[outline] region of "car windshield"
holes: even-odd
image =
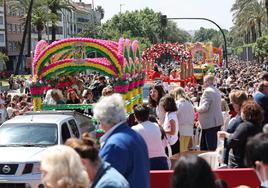
[[[48,146],[57,144],[58,140],[57,125],[55,124],[37,124],[31,123],[33,124],[5,124],[0,127],[0,147],[7,146],[22,146],[29,147],[40,146],[40,147],[44,146]]]

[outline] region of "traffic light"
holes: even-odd
[[[161,15],[161,19],[160,22],[161,20],[161,25],[162,27],[166,27],[167,25],[167,16],[165,15]]]

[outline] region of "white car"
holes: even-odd
[[[0,188],[41,188],[45,187],[41,183],[40,179],[41,175],[40,170],[40,161],[43,154],[48,146],[63,144],[68,138],[73,137],[80,138],[83,132],[89,132],[94,130],[94,126],[91,122],[90,118],[87,117],[74,112],[43,112],[37,113],[33,112],[20,116],[16,117],[3,123],[0,129]]]

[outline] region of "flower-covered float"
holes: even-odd
[[[179,43],[162,43],[158,44],[155,44],[151,46],[151,47],[144,50],[142,56],[142,60],[148,76],[150,76],[152,72],[154,65],[158,59],[160,59],[162,55],[164,55],[168,54],[172,59],[172,61],[178,63],[180,71],[180,74],[179,79],[173,80],[172,80],[167,76],[166,76],[162,78],[164,82],[179,82],[181,86],[183,86],[188,82],[194,82],[193,70],[193,66],[191,60],[191,56],[190,52],[185,49],[184,45],[183,45]],[[150,80],[150,77],[147,77],[147,80]]]
[[[221,48],[213,47],[212,43],[210,42],[204,43],[198,42],[196,43],[186,43],[185,45],[187,50],[190,52],[193,59],[194,61],[195,53],[197,52],[201,52],[202,54],[202,59],[201,63],[203,64],[204,63],[219,64],[217,65],[222,66],[222,63],[223,53]]]
[[[71,85],[68,82],[54,83],[52,78],[62,75],[67,75],[76,72],[81,72],[88,69],[96,71],[103,75],[107,76],[113,80],[113,88],[116,93],[121,93],[126,102],[126,106],[127,112],[130,112],[134,104],[142,103],[142,87],[144,83],[144,70],[142,66],[138,41],[132,41],[122,38],[117,42],[105,40],[86,38],[70,38],[57,41],[49,45],[46,41],[40,41],[36,46],[32,69],[33,69],[33,80],[30,89],[34,103],[34,110],[37,111],[43,109],[81,109],[92,108],[85,105],[58,105],[51,107],[42,104],[42,98],[49,88],[48,85],[53,85],[56,89]],[[89,58],[91,52],[101,54],[101,57]]]

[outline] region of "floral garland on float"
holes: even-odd
[[[68,75],[77,72],[85,71],[87,69],[94,70],[112,79],[113,83],[114,91],[121,94],[126,101],[127,112],[131,112],[133,104],[142,103],[142,90],[141,88],[144,82],[144,68],[142,67],[138,41],[131,41],[128,39],[121,38],[118,42],[98,39],[84,38],[70,38],[57,41],[49,45],[44,41],[39,41],[36,47],[33,63],[33,76],[34,80],[31,86],[31,92],[33,97],[38,99],[38,104],[35,104],[35,110],[41,110],[40,100],[45,91],[51,88],[62,88],[70,86],[72,83],[65,80],[59,82],[58,79],[52,79],[54,78],[58,78],[62,75]],[[102,55],[102,57],[88,58],[87,54],[94,51]],[[45,83],[43,85],[39,83]]]
[[[143,64],[145,64],[146,68],[146,72],[148,76],[149,77],[152,73],[154,65],[156,61],[156,60],[160,59],[163,54],[167,54],[171,55],[172,59],[173,60],[181,64],[181,71],[180,80],[171,80],[167,77],[163,78],[164,81],[169,82],[178,82],[183,86],[189,81],[194,82],[193,72],[192,69],[191,54],[190,52],[186,50],[185,46],[183,44],[175,43],[161,43],[159,44],[155,44],[150,47],[151,48],[147,48],[143,51],[142,58]]]

